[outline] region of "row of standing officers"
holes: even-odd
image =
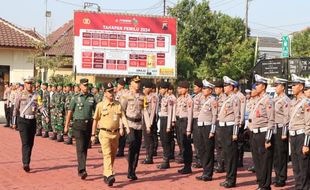
[[[237,89],[237,82],[225,76],[221,82],[196,81],[194,87],[195,95],[193,99],[189,92],[189,81],[182,81],[178,83],[178,98],[168,92],[171,85],[164,81],[160,83],[159,90],[160,96],[152,92],[152,84],[148,83],[143,84],[143,93],[139,93],[140,85],[140,76],[132,77],[129,90],[115,96],[112,83],[105,84],[103,101],[96,101],[93,95],[88,92],[88,79],[81,79],[80,84],[81,91],[73,96],[69,103],[67,113],[58,114],[58,118],[66,115],[66,121],[63,129],[59,129],[61,135],[68,133],[72,122],[72,130],[76,140],[78,160],[78,173],[83,180],[87,177],[86,166],[87,149],[91,138],[93,142],[97,135],[101,143],[104,160],[104,178],[107,185],[112,185],[115,181],[113,165],[120,137],[126,131],[129,145],[128,156],[128,179],[137,180],[136,172],[143,135],[147,152],[147,156],[143,163],[153,163],[153,157],[156,152],[156,122],[158,117],[160,124],[160,138],[163,149],[163,162],[157,168],[162,169],[168,169],[170,160],[174,158],[174,140],[173,135],[175,131],[184,167],[177,171],[182,174],[191,173],[193,153],[191,142],[191,136],[193,137],[195,151],[203,169],[203,175],[195,177],[199,180],[208,181],[212,180],[215,160],[214,156],[215,144],[217,144],[217,162],[225,164],[226,180],[219,185],[228,188],[236,186],[237,169],[238,163],[243,156],[239,135],[244,130],[245,122],[244,118],[246,110],[249,114],[247,127],[251,130],[251,146],[258,184],[258,189],[270,189],[271,183],[271,173],[274,164],[276,176],[275,185],[281,187],[285,185],[287,174],[288,138],[291,143],[291,153],[296,185],[296,189],[309,189],[309,135],[310,131],[309,118],[309,99],[303,95],[303,91],[307,89],[306,79],[292,75],[294,99],[291,101],[284,93],[284,88],[287,83],[283,78],[275,81],[278,96],[273,99],[266,93],[268,80],[256,74],[256,91],[257,95],[247,102],[244,96]],[[29,171],[30,158],[35,130],[25,132],[24,125],[33,125],[37,109],[43,115],[45,122],[49,123],[49,114],[42,103],[38,103],[38,96],[30,91],[32,79],[25,79],[26,90],[16,100],[13,115],[13,126],[17,118],[23,146],[23,159],[24,169]],[[214,91],[217,96],[212,96]],[[59,124],[59,128],[64,126]]]

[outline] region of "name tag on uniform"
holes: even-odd
[[[203,122],[197,122],[198,127],[199,126],[203,126]]]

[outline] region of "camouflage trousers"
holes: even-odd
[[[50,122],[47,123],[44,116],[42,114],[41,119],[42,128],[43,128],[45,132],[49,132],[50,130]]]
[[[63,114],[57,113],[58,112],[54,112],[52,113],[51,114],[51,123],[53,130],[54,133],[63,134],[64,128],[64,118]]]
[[[37,132],[40,131],[42,131],[42,117],[43,117],[41,113],[39,111],[36,115],[36,126]]]

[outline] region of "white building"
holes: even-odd
[[[5,20],[0,17],[0,98],[3,94],[3,86],[4,82],[8,82],[13,83],[18,82],[22,82],[22,78],[26,76],[34,76],[34,63],[29,58],[35,47],[34,44],[39,42],[43,39],[35,31],[29,30],[24,30]]]

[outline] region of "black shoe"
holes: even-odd
[[[247,169],[247,170],[251,172],[255,173],[255,168],[256,167],[252,166]]]
[[[11,127],[9,126],[11,125],[8,124],[4,125],[4,127]]]
[[[194,168],[202,168],[202,167],[201,163],[196,163],[191,166]]]
[[[166,169],[170,168],[170,166],[169,162],[165,162],[157,166],[158,169]]]
[[[30,169],[29,165],[24,165],[23,167],[24,171],[28,173],[29,171],[30,173]]]
[[[178,173],[183,174],[188,174],[192,173],[192,171],[190,167],[185,167],[183,168],[179,170],[178,169]]]
[[[175,158],[172,154],[169,158],[169,160],[175,160]]]
[[[73,139],[69,137],[67,140],[67,141],[64,142],[64,144],[71,145],[73,144],[72,140]]]
[[[88,175],[86,171],[83,171],[78,174],[81,178],[83,180],[85,180]]]
[[[152,159],[147,158],[145,159],[140,163],[143,164],[153,164],[154,163]]]
[[[115,179],[114,175],[109,176],[106,180],[106,184],[107,182],[108,186],[113,186],[114,181],[115,183]]]
[[[210,177],[206,175],[201,175],[203,176],[197,176],[196,179],[202,181],[212,181],[212,177]]]
[[[282,181],[277,181],[274,186],[277,187],[284,187],[286,184],[286,182]]]
[[[116,157],[124,157],[124,155],[125,157],[124,152],[118,152],[116,155]]]
[[[138,179],[136,175],[134,174],[130,174],[132,175],[128,175],[127,178],[133,181]]]
[[[44,132],[44,135],[42,135],[42,138],[48,138],[49,137],[49,133],[48,132]]]
[[[64,140],[63,135],[58,135],[57,138],[57,142],[64,142]]]
[[[57,140],[57,133],[53,133],[53,135],[48,139],[53,140]]]
[[[236,184],[231,182],[225,181],[223,182],[222,183],[221,181],[220,186],[227,188],[231,188],[236,186]]]

